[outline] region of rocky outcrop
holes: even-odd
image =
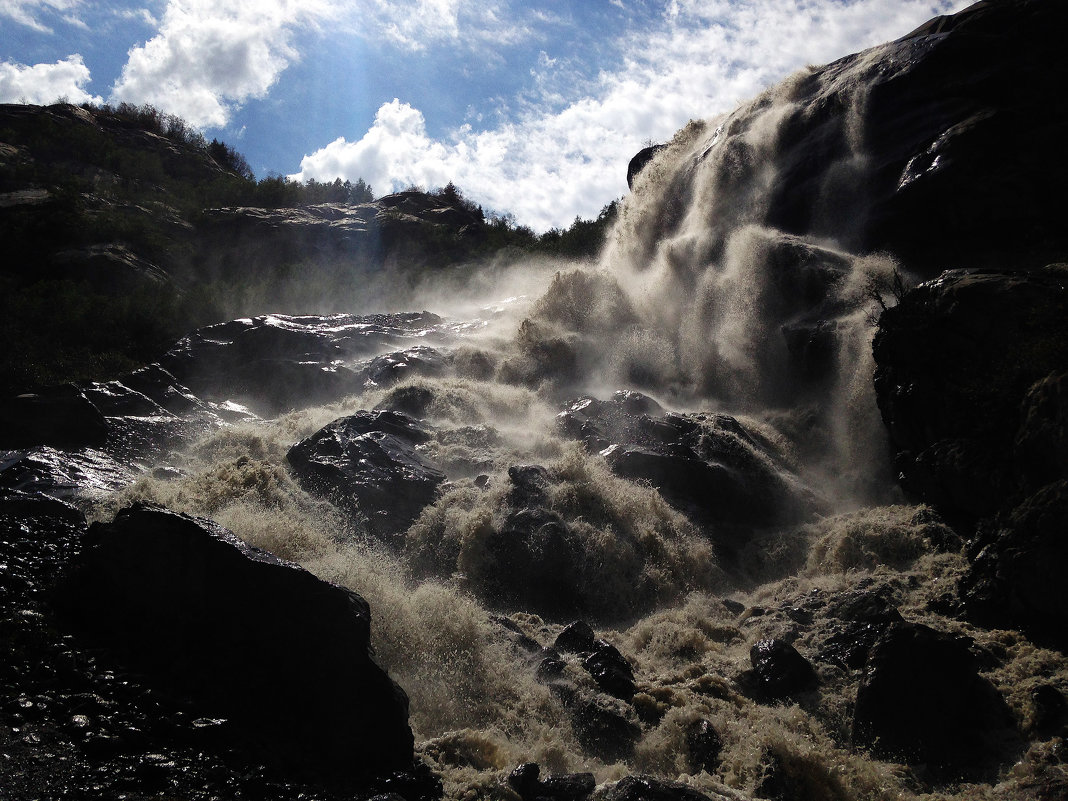
[[[217,401],[238,400],[267,415],[302,406],[326,403],[354,393],[370,384],[387,384],[420,371],[423,364],[432,364],[439,370],[443,361],[432,349],[418,347],[387,357],[377,357],[365,365],[363,361],[391,345],[422,335],[441,323],[441,318],[428,312],[368,315],[267,315],[204,327],[179,340],[161,359],[162,365],[200,395]]]
[[[588,451],[601,453],[614,473],[629,480],[647,482],[658,489],[665,499],[700,525],[710,528],[727,553],[738,542],[732,541],[751,528],[803,519],[820,506],[814,494],[801,484],[771,442],[728,415],[693,413],[682,414],[666,412],[655,400],[634,391],[618,391],[606,402],[588,396],[570,402],[557,417],[558,428],[567,436],[581,440]],[[735,528],[740,534],[730,536]]]
[[[677,782],[660,779],[652,776],[638,775],[624,778],[614,785],[605,796],[606,801],[712,801],[711,797],[687,785]]]
[[[915,623],[894,623],[872,649],[857,696],[853,725],[853,743],[868,749],[878,757],[913,764],[925,764],[935,780],[988,779],[995,775],[998,762],[1006,757],[1005,743],[1017,737],[1016,727],[1006,703],[990,683],[979,675],[979,664],[966,642]]]
[[[783,699],[816,689],[818,682],[818,677],[811,663],[790,644],[778,639],[759,640],[750,650],[751,669],[743,674],[740,681],[747,693],[760,700],[771,701]]]
[[[1063,649],[1068,648],[1068,599],[1064,591],[1064,576],[1068,574],[1068,541],[1063,527],[1068,517],[1068,480],[1063,479],[1046,486],[1015,508],[983,523],[967,551],[972,563],[960,583],[960,597],[970,618],[984,625],[1020,629],[1039,642]]]
[[[904,489],[958,521],[973,522],[1003,509],[1062,474],[1058,454],[1063,444],[1056,377],[1068,370],[1068,271],[1059,266],[1033,272],[949,271],[936,281],[920,285],[882,315],[873,346],[876,363],[875,386],[880,409],[897,453],[895,463]]]
[[[100,446],[107,440],[108,432],[107,424],[99,409],[88,399],[83,391],[70,383],[0,400],[0,449],[13,449],[36,445],[69,446]]]
[[[309,491],[326,497],[353,513],[363,515],[372,534],[391,541],[403,533],[425,507],[434,500],[445,475],[418,450],[418,446],[430,439],[430,433],[411,417],[395,411],[361,411],[333,422],[291,448],[287,454],[287,460],[302,485]]]
[[[171,691],[192,697],[235,723],[241,744],[291,771],[320,773],[341,778],[410,767],[414,746],[407,720],[407,696],[369,656],[370,612],[366,602],[355,593],[321,581],[299,567],[252,548],[212,522],[175,514],[158,507],[139,504],[121,511],[112,523],[92,525],[85,546],[57,595],[62,609],[82,635],[116,650],[117,658],[149,674]]]
[[[979,531],[966,550],[972,564],[960,587],[966,613],[983,624],[1017,627],[1045,642],[1064,644],[1063,632],[1068,616],[1058,589],[1068,561],[1056,521],[1063,519],[1068,443],[1063,385],[1068,367],[1068,270],[1060,265],[1033,272],[953,271],[906,294],[899,305],[883,313],[874,343],[876,396],[897,454],[895,464],[903,487],[913,496],[932,504],[967,533]]]

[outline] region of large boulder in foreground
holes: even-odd
[[[346,509],[365,516],[371,533],[388,540],[396,538],[403,533],[425,507],[435,499],[438,487],[446,476],[416,448],[430,439],[430,433],[414,419],[400,412],[384,411],[364,411],[336,420],[292,447],[287,454],[287,459],[302,486],[308,491],[324,496]]]
[[[66,615],[87,638],[116,650],[116,657],[150,676],[170,690],[200,702],[208,715],[229,718],[241,734],[241,746],[284,768],[342,780],[411,766],[414,740],[407,721],[407,696],[370,657],[370,613],[367,603],[355,593],[320,580],[303,569],[248,546],[216,524],[144,503],[120,511],[112,524],[94,524],[86,536],[86,545],[57,594]]]
[[[996,774],[998,765],[1010,758],[1019,738],[1008,706],[993,686],[979,674],[978,659],[971,653],[968,642],[919,624],[893,623],[871,650],[856,701],[853,726],[853,743],[871,751],[876,757],[916,765],[925,764],[935,780],[988,780]]]

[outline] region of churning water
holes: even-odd
[[[1002,655],[1002,666],[988,675],[1023,720],[1034,678],[1061,668],[1059,659],[1010,633],[978,631],[929,611],[928,602],[950,588],[965,565],[925,510],[897,504],[871,384],[870,286],[898,268],[888,256],[850,253],[850,215],[863,215],[864,151],[858,124],[861,90],[844,93],[857,108],[828,122],[840,144],[809,210],[811,236],[787,235],[770,224],[788,163],[784,141],[797,114],[816,113],[829,91],[854,79],[841,68],[817,76],[806,70],[726,118],[688,124],[640,175],[598,264],[516,265],[497,274],[504,283],[470,282],[486,295],[428,283],[409,301],[449,317],[412,336],[454,354],[445,375],[414,377],[391,387],[371,386],[342,402],[224,429],[174,457],[179,478],[141,481],[101,503],[101,518],[137,497],[217,520],[247,541],[361,593],[371,604],[376,656],[408,693],[418,750],[443,776],[449,798],[506,797],[502,778],[521,762],[538,761],[545,773],[592,770],[600,782],[646,771],[728,797],[755,793],[773,771],[786,774],[799,799],[901,798],[919,792],[909,769],[875,760],[850,746],[850,712],[857,673],[819,662],[820,689],[808,700],[763,705],[744,696],[736,683],[755,640],[780,636],[811,658],[827,634],[820,600],[861,585],[884,590],[906,618],[970,635]],[[799,520],[750,526],[727,564],[705,522],[686,516],[650,486],[615,476],[601,454],[563,436],[555,418],[567,402],[584,395],[606,400],[615,390],[639,390],[673,411],[732,415],[756,447],[749,456],[813,502]],[[332,420],[361,409],[408,408],[414,398],[434,433],[421,450],[449,479],[395,548],[374,541],[361,523],[300,489],[284,461],[288,448]],[[510,466],[543,465],[553,477],[543,504],[568,524],[575,547],[566,607],[544,614],[501,600],[500,587],[513,580],[485,546],[509,513]],[[613,750],[590,742],[561,699],[560,685],[601,699],[577,657],[562,655],[563,669],[551,682],[539,676],[537,646],[550,646],[565,623],[581,616],[634,666],[637,691],[631,704],[602,699],[630,747]],[[1037,745],[1006,772],[1001,786],[952,788],[947,795],[1010,798],[1051,758]],[[710,721],[724,744],[712,773],[692,763],[686,735],[697,720]]]

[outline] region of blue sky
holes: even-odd
[[[237,147],[260,177],[273,173],[325,180],[364,177],[379,195],[411,184],[433,189],[451,180],[488,209],[509,213],[537,230],[568,225],[575,216],[593,217],[603,205],[626,192],[626,161],[647,141],[664,141],[691,118],[715,117],[805,64],[822,63],[902,35],[936,14],[953,12],[968,4],[959,0],[533,0],[157,0],[123,3],[82,0],[0,0],[0,102],[50,103],[57,99],[150,103]]]

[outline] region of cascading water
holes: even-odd
[[[868,165],[862,127],[863,77],[881,62],[877,51],[817,72],[804,70],[728,117],[688,124],[641,174],[597,265],[560,264],[528,299],[403,334],[449,354],[442,369],[388,386],[368,385],[341,402],[223,429],[179,456],[180,478],[144,479],[101,503],[101,518],[136,497],[215,519],[248,541],[360,592],[370,602],[377,657],[409,694],[418,752],[443,776],[449,798],[501,798],[508,770],[533,760],[547,773],[590,769],[600,782],[646,771],[728,797],[767,791],[769,775],[784,776],[799,798],[891,798],[910,792],[907,775],[850,747],[849,727],[855,676],[821,662],[819,696],[799,703],[765,704],[748,699],[737,683],[754,641],[778,636],[815,655],[829,632],[819,604],[858,585],[882,588],[911,619],[928,619],[930,602],[963,570],[963,557],[936,548],[941,524],[921,510],[896,505],[857,509],[893,497],[871,384],[871,290],[898,268],[888,256],[857,252],[855,232],[864,216]],[[289,447],[337,417],[370,409],[396,409],[424,420],[432,433],[418,449],[448,480],[395,546],[375,541],[361,520],[302,490],[285,461]],[[703,511],[652,481],[632,481],[626,457],[661,458],[650,443],[658,436],[675,437],[701,456],[712,479],[742,494],[736,509],[711,498]],[[565,622],[586,617],[633,665],[636,685],[631,699],[608,698],[576,655],[547,653]],[[567,556],[543,576],[530,552],[510,552],[501,537],[535,515],[545,558]],[[1010,678],[1043,657],[1034,650],[1015,649],[993,677],[1015,708],[1026,702]],[[638,409],[620,425],[641,428],[632,450],[585,433],[630,407]],[[722,745],[714,765],[694,757],[693,732],[705,723],[717,730]],[[818,129],[819,152],[797,151],[798,130]],[[785,508],[762,516],[752,500],[768,497]],[[615,390],[639,390],[652,398],[626,394],[602,407]],[[547,598],[537,584],[555,581]]]

